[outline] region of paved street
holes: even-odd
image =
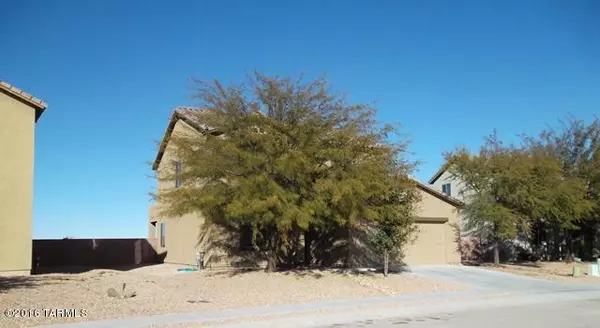
[[[342,327],[355,328],[396,328],[400,327],[431,328],[437,327],[450,328],[479,328],[483,327],[492,328],[531,328],[536,327],[559,328],[591,328],[600,326],[600,298],[577,301],[522,305],[509,307],[481,309],[457,313],[443,313],[432,315],[388,319],[376,321],[368,320],[351,323],[323,326],[329,328],[338,328]]]

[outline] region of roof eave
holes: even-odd
[[[0,92],[1,92],[21,102],[26,105],[35,109],[35,122],[37,122],[43,113],[46,109],[48,105],[43,101],[26,92],[4,81],[0,81]]]
[[[435,183],[435,181],[437,181],[446,170],[447,168],[445,163],[434,175],[433,177],[429,179],[428,183],[431,184]]]
[[[35,121],[36,124],[37,122],[42,115],[46,108],[45,107],[43,108],[35,108],[36,112]]]
[[[195,130],[201,133],[205,131],[200,125],[192,120],[188,117],[175,110],[172,115],[170,119],[169,124],[161,142],[159,148],[157,155],[153,163],[152,168],[155,172],[159,166],[165,151],[171,135],[174,129],[177,122],[181,120],[187,124]]]
[[[178,118],[177,112],[174,112],[171,116],[167,129],[160,143],[159,150],[156,156],[152,166],[152,170],[156,171],[164,154],[165,149],[169,139],[171,135]]]
[[[415,179],[414,180],[417,184],[418,187],[432,195],[456,207],[460,207],[465,206],[463,202],[459,200],[444,194],[439,191],[434,189],[423,183]]]

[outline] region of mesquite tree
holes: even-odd
[[[274,271],[280,263],[279,250],[298,244],[289,240],[294,236],[324,227],[334,226],[340,229],[354,229],[362,222],[383,222],[394,219],[398,236],[411,229],[408,214],[413,208],[417,192],[412,184],[396,182],[410,181],[408,176],[414,165],[405,159],[406,143],[388,138],[396,130],[389,125],[382,126],[374,118],[375,110],[366,104],[351,104],[330,92],[326,80],[305,81],[286,78],[270,77],[256,72],[245,85],[225,86],[218,81],[198,82],[202,110],[195,113],[206,133],[173,135],[170,141],[183,166],[181,187],[159,191],[156,196],[166,216],[175,216],[200,211],[207,220],[234,230],[251,226],[254,249],[263,254],[267,264],[266,271]],[[168,173],[161,175],[161,179],[173,180],[174,176]],[[400,218],[393,217],[394,212],[402,214]]]

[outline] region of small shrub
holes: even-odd
[[[460,237],[459,249],[461,256],[461,260],[464,262],[478,262],[482,261],[483,256],[484,252],[483,245],[480,238],[474,237]]]

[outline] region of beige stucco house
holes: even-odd
[[[455,231],[451,225],[459,223],[459,209],[461,202],[438,191],[420,182],[416,181],[422,197],[417,216],[414,220],[420,230],[414,243],[408,246],[405,252],[404,263],[411,265],[460,263],[460,257]],[[208,229],[205,221],[201,214],[190,214],[177,218],[169,218],[161,217],[159,213],[160,204],[155,204],[150,208],[149,223],[149,239],[153,241],[157,252],[165,254],[164,262],[195,265],[197,252],[206,252],[203,259],[210,267],[226,266],[233,265],[237,260],[230,255],[225,256],[218,250],[213,249],[210,244],[215,238],[214,231]],[[162,170],[171,170],[178,164],[168,140],[173,133],[199,133],[196,131],[206,131],[205,127],[198,120],[193,108],[177,108],[172,115],[153,165],[153,169],[159,177]],[[158,189],[176,187],[177,181],[163,181],[159,180]]]
[[[432,188],[446,195],[456,199],[463,203],[469,203],[471,198],[474,194],[474,192],[468,189],[462,181],[451,173],[448,169],[448,165],[444,163],[440,168],[430,179],[428,182]],[[459,219],[460,220],[461,234],[463,236],[468,236],[470,232],[466,226],[466,218],[462,214]]]
[[[44,102],[5,82],[0,82],[0,151],[2,160],[0,162],[0,274],[29,274],[31,269],[32,255],[32,223],[33,201],[33,180],[35,133],[35,125],[47,106]]]

